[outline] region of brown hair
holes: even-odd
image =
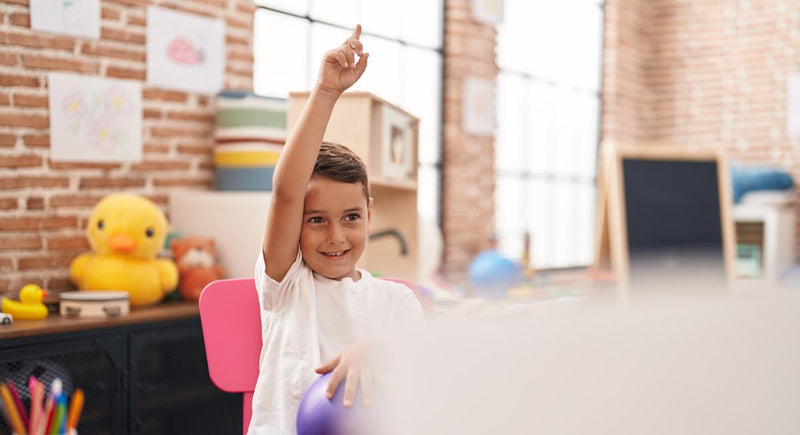
[[[326,142],[322,142],[312,174],[329,178],[338,181],[348,183],[361,183],[365,196],[369,201],[370,195],[367,170],[365,165],[358,155],[348,148],[342,145]]]

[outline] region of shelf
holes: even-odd
[[[392,188],[413,191],[417,191],[417,182],[413,180],[400,180],[390,179],[382,177],[376,176],[370,176],[370,185],[375,187]]]

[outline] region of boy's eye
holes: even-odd
[[[346,216],[346,220],[350,221],[354,221],[359,219],[360,217],[360,215],[356,214],[350,214]]]
[[[310,223],[322,223],[323,221],[324,220],[320,217],[312,217],[308,219],[309,224]]]

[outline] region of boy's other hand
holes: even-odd
[[[362,27],[358,24],[351,35],[340,46],[327,52],[323,59],[317,83],[317,87],[326,92],[330,92],[336,94],[340,94],[350,87],[361,77],[365,70],[367,65],[368,53],[363,52],[363,47],[360,39]],[[355,54],[360,58],[355,62]]]
[[[331,399],[334,395],[341,381],[345,379],[343,405],[347,409],[353,406],[357,387],[360,382],[362,402],[363,406],[369,406],[371,402],[373,379],[374,356],[375,348],[371,342],[363,341],[347,348],[339,355],[314,370],[318,373],[323,374],[333,371],[326,392],[326,398]]]

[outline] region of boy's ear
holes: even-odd
[[[370,197],[368,199],[368,207],[367,212],[368,226],[371,221],[371,213],[373,206],[373,199],[374,198]]]

